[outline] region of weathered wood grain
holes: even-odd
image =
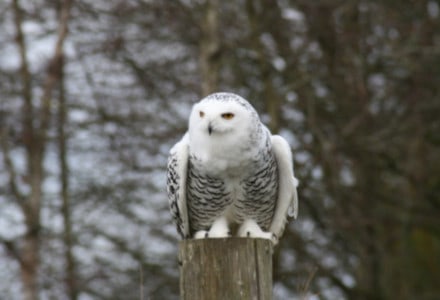
[[[180,242],[179,247],[180,279],[180,295],[182,300],[227,300],[244,299],[267,300],[272,299],[272,244],[270,240],[245,238],[224,238],[218,239],[185,240]]]

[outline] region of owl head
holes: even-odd
[[[248,148],[253,145],[253,141],[259,141],[258,136],[261,132],[261,124],[257,113],[253,107],[244,99],[236,94],[228,93],[216,93],[208,96],[193,106],[189,121],[189,135],[193,150],[196,148],[201,152],[209,152],[210,154],[227,155],[237,149],[242,149],[246,144]]]
[[[189,124],[189,132],[197,132],[214,138],[220,136],[224,137],[239,132],[247,131],[259,124],[259,118],[254,108],[244,99],[236,94],[228,93],[215,93],[206,97],[194,105],[191,114]]]

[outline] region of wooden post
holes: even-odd
[[[209,239],[185,240],[180,242],[179,247],[180,279],[180,300],[244,300],[248,299],[257,300],[272,300],[272,242],[264,239],[240,238]]]

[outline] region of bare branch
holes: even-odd
[[[14,22],[16,33],[16,41],[19,52],[21,62],[20,69],[20,73],[22,81],[22,96],[24,100],[23,107],[23,131],[22,136],[24,143],[27,148],[28,152],[31,152],[30,148],[34,146],[34,131],[32,123],[33,116],[32,95],[31,80],[31,76],[26,55],[27,50],[22,29],[22,13],[19,5],[18,0],[13,1]]]
[[[44,135],[47,129],[49,120],[50,113],[51,99],[51,95],[55,85],[60,79],[60,74],[63,62],[63,47],[68,31],[68,22],[71,8],[73,0],[65,0],[61,9],[59,25],[58,32],[58,36],[53,57],[49,63],[47,78],[43,87],[42,102],[43,108],[41,112],[40,121],[40,134]]]
[[[11,190],[19,205],[23,207],[24,203],[24,195],[20,192],[17,184],[16,179],[17,178],[14,165],[9,154],[9,148],[7,140],[7,128],[2,128],[0,132],[1,150],[2,148],[4,164],[8,173],[9,177],[9,185]]]
[[[13,241],[2,239],[0,239],[0,243],[3,244],[8,254],[12,256],[14,258],[21,264],[23,263],[20,253],[20,252],[17,248],[17,246],[15,242]]]

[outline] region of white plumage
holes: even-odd
[[[217,93],[208,96],[193,106],[189,122],[189,129],[182,139],[171,149],[168,164],[167,189],[171,212],[180,234],[183,238],[226,237],[236,235],[244,237],[267,238],[276,243],[282,234],[286,223],[289,207],[293,211],[292,215],[296,218],[298,209],[297,186],[298,182],[294,176],[290,146],[282,137],[270,134],[269,130],[260,122],[258,115],[254,108],[240,96],[230,93]]]

